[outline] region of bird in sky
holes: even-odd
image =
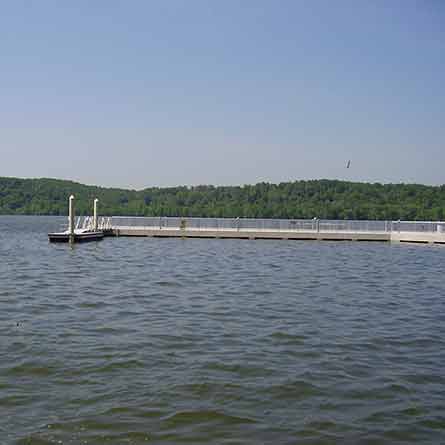
[[[346,168],[349,169],[350,165],[351,165],[351,161],[349,160],[348,160]]]

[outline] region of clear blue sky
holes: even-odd
[[[183,184],[236,184],[316,178],[337,178],[363,181],[445,183],[445,2],[441,0],[304,0],[223,0],[96,1],[18,0],[0,2],[0,176],[65,178],[93,184],[139,188]],[[349,158],[352,168],[345,168]]]

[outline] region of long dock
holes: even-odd
[[[75,225],[74,196],[69,197],[69,208],[68,229],[62,232],[50,233],[48,238],[63,238],[73,244],[80,236],[101,238],[108,236],[199,238],[266,239],[351,241],[370,241],[445,244],[445,221],[379,221],[347,220],[323,220],[315,218],[309,220],[295,219],[215,218],[177,217],[132,217],[118,216],[98,218],[97,206],[98,199],[94,200],[93,216],[79,217]]]
[[[312,220],[298,220],[207,218],[112,217],[110,225],[110,235],[134,237],[165,237],[188,238],[259,239],[310,240],[351,241],[370,241],[445,244],[445,222],[383,221],[356,221]]]

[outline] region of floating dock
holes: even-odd
[[[352,241],[367,241],[445,244],[445,222],[437,221],[398,221],[322,220],[315,218],[310,220],[292,219],[215,218],[159,217],[131,217],[119,216],[98,218],[98,199],[94,200],[93,216],[79,217],[75,225],[74,195],[69,198],[68,230],[48,234],[50,241],[64,241],[72,243],[81,241],[99,240],[106,236],[151,237],[199,238],[262,239]]]
[[[310,240],[345,241],[367,241],[445,244],[445,222],[389,221],[371,221],[299,220],[208,218],[202,218],[112,217],[110,221],[110,235],[134,237],[161,237],[194,238],[257,239]]]
[[[75,198],[72,194],[69,199],[69,208],[68,225],[67,229],[62,231],[49,233],[48,238],[50,242],[67,243],[73,244],[79,242],[98,241],[102,240],[105,236],[113,234],[110,228],[106,226],[104,218],[99,222],[97,209],[98,201],[97,197],[94,201],[93,217],[79,217],[75,225],[75,213],[74,204]]]

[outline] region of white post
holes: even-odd
[[[75,199],[73,195],[71,195],[69,199],[69,238],[71,243],[75,242],[74,241],[74,236],[75,220],[74,199]]]
[[[99,200],[97,199],[98,198],[94,199],[94,208],[93,225],[93,230],[96,231],[98,230],[98,220],[97,205]]]

